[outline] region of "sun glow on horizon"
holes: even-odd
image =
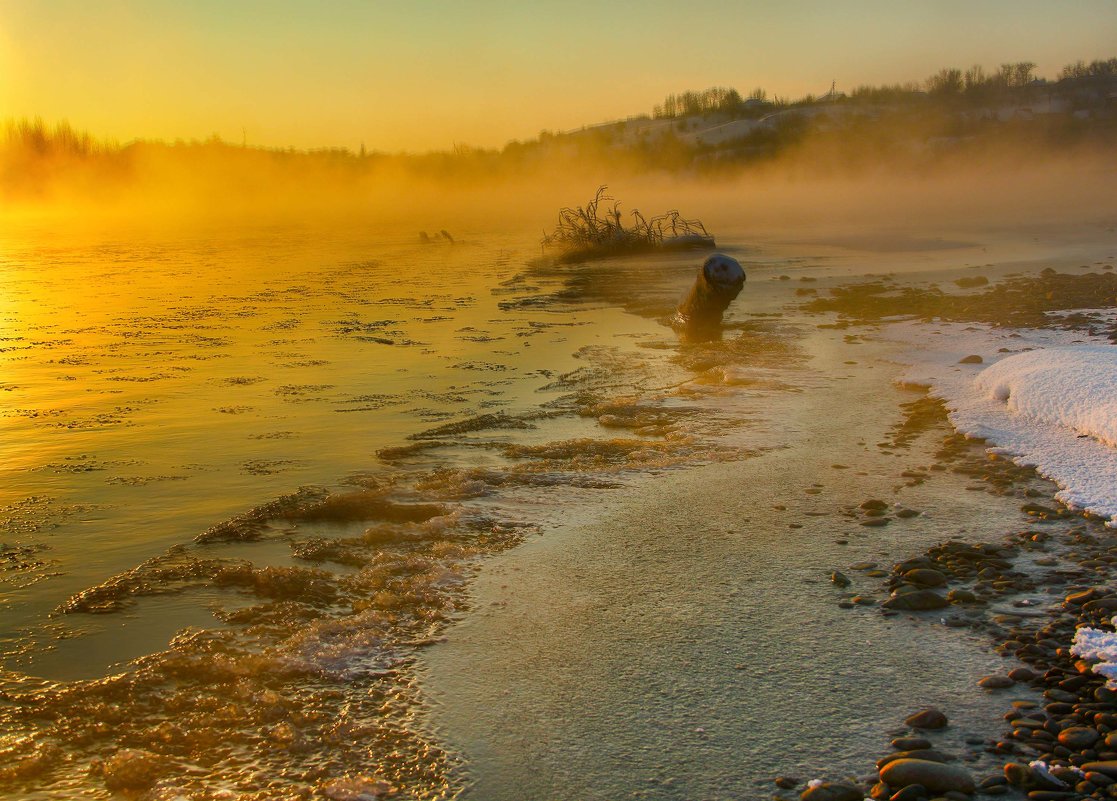
[[[858,85],[919,81],[941,68],[1032,60],[1041,76],[1054,77],[1066,62],[1112,56],[1110,42],[1117,41],[1117,6],[1103,0],[1085,0],[1065,9],[1048,3],[993,1],[974,8],[953,0],[913,8],[872,0],[848,4],[750,2],[737,4],[697,0],[683,19],[667,0],[604,7],[582,0],[517,7],[490,0],[467,5],[430,2],[401,6],[343,0],[322,5],[295,0],[235,3],[113,0],[99,5],[67,0],[39,3],[0,0],[0,116],[65,120],[96,135],[120,140],[204,140],[211,137],[269,147],[366,149],[386,152],[448,150],[459,144],[490,148],[537,136],[541,130],[561,131],[648,112],[668,94],[720,85],[792,98],[824,93],[833,81],[847,91]]]

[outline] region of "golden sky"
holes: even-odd
[[[473,1],[271,0],[0,0],[0,117],[41,116],[124,142],[134,139],[204,139],[215,133],[226,140],[275,147],[339,147],[419,151],[467,145],[499,148],[508,141],[648,112],[669,93],[725,85],[746,94],[757,86],[790,99],[839,87],[921,80],[941,68],[1031,60],[1040,76],[1052,78],[1070,61],[1117,57],[1117,2],[1113,0],[844,0],[659,0]]]

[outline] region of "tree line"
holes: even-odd
[[[829,95],[824,99],[860,102],[893,102],[923,94],[941,98],[968,98],[985,102],[1001,94],[1008,94],[1046,81],[1035,76],[1035,62],[1023,61],[1003,64],[990,72],[978,63],[965,70],[957,68],[944,68],[920,82],[876,86],[864,85],[856,87],[847,95]],[[663,103],[653,107],[652,116],[656,118],[673,118],[714,113],[740,114],[750,107],[769,105],[780,107],[813,104],[820,99],[811,94],[793,102],[776,96],[771,102],[765,89],[755,89],[747,98],[761,102],[749,104],[734,88],[713,87],[702,91],[687,91],[680,94],[668,94]],[[1064,67],[1059,75],[1058,82],[1097,78],[1117,78],[1117,58],[1087,62],[1080,60]]]

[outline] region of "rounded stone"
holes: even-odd
[[[958,791],[969,794],[974,792],[975,786],[973,779],[967,770],[959,766],[918,759],[900,759],[890,763],[881,770],[880,779],[891,786],[900,788],[915,784],[922,785],[932,792]]]
[[[948,720],[945,714],[936,708],[930,707],[913,714],[905,720],[906,725],[919,729],[940,729],[947,726]]]
[[[929,796],[928,790],[923,785],[917,784],[913,784],[902,788],[895,793],[890,797],[889,801],[925,801]]]
[[[1080,766],[1083,771],[1088,772],[1095,772],[1117,779],[1117,760],[1106,760],[1100,761],[1088,762]]]
[[[932,568],[915,568],[904,573],[904,578],[912,583],[925,587],[937,587],[947,584],[947,577],[942,571]]]
[[[976,594],[969,590],[959,588],[948,591],[947,598],[951,603],[960,604],[965,604],[974,603],[978,600]]]
[[[906,751],[931,748],[933,744],[928,740],[922,737],[908,736],[893,739],[890,744],[899,751]]]
[[[978,685],[983,688],[991,690],[998,689],[1004,689],[1013,686],[1015,683],[1013,679],[1008,676],[1000,675],[990,675],[982,678],[978,681]]]
[[[899,595],[890,599],[882,604],[885,608],[901,610],[918,611],[940,609],[950,605],[945,597],[929,589],[921,589]]]
[[[1059,732],[1058,737],[1059,743],[1073,750],[1082,750],[1092,747],[1098,740],[1100,736],[1097,730],[1087,727],[1070,727]]]
[[[954,757],[931,747],[926,748],[916,749],[894,752],[883,757],[876,761],[876,766],[878,771],[888,764],[899,759],[917,759],[942,763],[952,761]]]
[[[1032,785],[1034,781],[1034,774],[1032,770],[1028,765],[1010,762],[1004,765],[1004,771],[1005,777],[1009,784],[1018,788],[1024,788]]]

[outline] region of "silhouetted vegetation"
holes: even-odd
[[[675,210],[647,219],[637,210],[630,211],[634,221],[627,227],[623,224],[619,201],[605,194],[607,187],[602,185],[585,207],[566,207],[559,210],[559,223],[553,232],[544,236],[542,245],[559,250],[559,259],[566,260],[640,252],[667,247],[714,247],[714,241],[700,221],[685,219]]]

